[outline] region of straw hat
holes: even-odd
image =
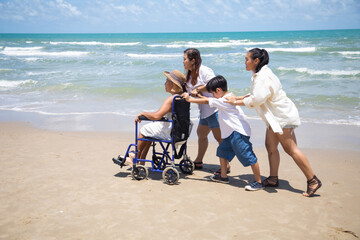
[[[164,75],[170,80],[177,86],[182,90],[184,90],[186,80],[186,76],[185,78],[184,74],[177,70],[173,70],[172,72],[164,71]]]

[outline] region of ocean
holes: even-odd
[[[298,108],[302,122],[313,123],[360,126],[360,30],[325,30],[321,31],[242,32],[192,33],[96,34],[0,34],[0,121],[26,121],[47,129],[56,130],[93,130],[109,131],[126,130],[133,131],[133,118],[142,111],[156,111],[167,96],[164,90],[165,77],[163,71],[179,70],[185,73],[182,62],[184,49],[191,47],[198,48],[201,53],[203,64],[213,69],[216,75],[222,75],[227,79],[230,91],[238,95],[249,93],[252,73],[245,70],[244,58],[247,51],[255,47],[264,48],[269,52],[270,58],[269,66],[280,79],[286,93],[295,103]],[[243,108],[249,119],[260,119],[255,111]],[[192,105],[191,115],[194,120],[198,118],[197,105]]]

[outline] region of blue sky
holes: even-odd
[[[202,32],[247,31],[302,30],[337,29],[360,29],[360,0],[148,0],[46,0],[0,0],[0,33],[117,33],[148,32]]]

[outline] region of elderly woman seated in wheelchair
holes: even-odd
[[[151,171],[162,172],[162,176],[165,182],[169,184],[176,184],[179,179],[179,173],[175,167],[178,166],[183,173],[191,174],[194,169],[194,164],[186,154],[187,149],[186,147],[188,138],[191,130],[190,111],[190,104],[180,97],[180,94],[186,91],[185,84],[186,78],[181,72],[175,70],[171,72],[164,71],[166,77],[165,86],[165,91],[171,94],[163,103],[159,109],[155,112],[141,112],[135,119],[135,143],[129,145],[124,157],[120,156],[112,159],[114,163],[121,166],[128,165],[133,166],[132,171],[132,175],[133,179],[140,180],[144,179],[148,177],[148,170],[144,166],[146,162],[150,162],[152,166]],[[146,159],[147,153],[152,145],[153,153],[151,161]],[[138,135],[138,125],[143,120],[152,122],[142,126]],[[160,145],[162,152],[155,151],[156,142]],[[175,164],[175,159],[179,159],[184,156],[179,164]],[[179,151],[176,149],[181,145]]]

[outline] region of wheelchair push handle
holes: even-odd
[[[146,117],[142,115],[137,118],[142,121],[143,120],[152,121],[154,120],[151,120]],[[174,97],[173,101],[183,99],[183,97],[179,95],[178,95]],[[161,119],[155,121],[168,121],[170,120],[166,117],[162,117]]]
[[[138,117],[140,121],[141,120],[145,120],[152,121],[154,120],[151,120],[146,117],[142,115]],[[160,119],[155,121],[168,121],[168,118],[164,117],[163,117]]]

